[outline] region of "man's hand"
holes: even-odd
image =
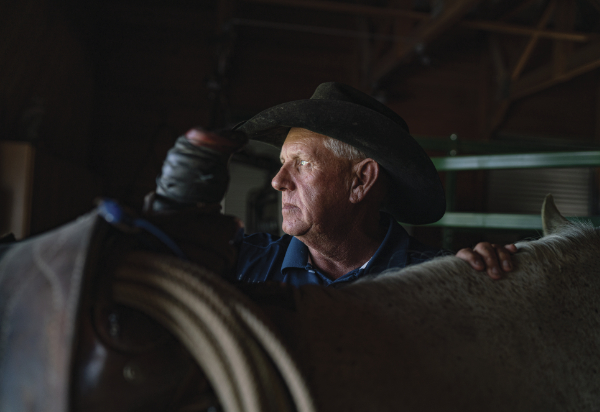
[[[517,247],[513,244],[502,246],[485,242],[480,242],[473,249],[467,248],[459,250],[456,256],[470,264],[475,270],[482,271],[486,271],[489,277],[493,279],[501,279],[505,273],[513,270],[512,254],[517,252]]]

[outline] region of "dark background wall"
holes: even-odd
[[[507,35],[465,28],[457,23],[461,19],[496,21],[533,28],[551,2],[454,1],[470,5],[459,19],[423,39],[428,41],[397,61],[384,76],[373,75],[391,51],[412,39],[420,23],[415,19],[329,11],[247,0],[233,1],[139,1],[3,0],[0,6],[0,140],[30,141],[35,147],[34,183],[32,187],[31,234],[39,233],[63,223],[90,209],[95,196],[110,196],[139,210],[144,194],[152,189],[164,155],[178,135],[195,125],[227,127],[270,106],[290,100],[308,98],[319,83],[333,80],[348,83],[380,98],[408,122],[412,134],[447,139],[452,132],[467,141],[485,141],[536,136],[596,144],[600,132],[598,71],[593,67],[576,76],[509,102],[504,111],[498,109],[509,88],[501,69],[512,69],[532,36]],[[459,178],[456,209],[460,211],[484,211],[488,209],[486,173],[462,173]],[[338,1],[333,3],[352,6],[386,7],[431,14],[436,1]],[[587,22],[598,18],[598,10],[585,1],[565,3],[578,13],[568,31],[593,32],[599,28]],[[554,41],[540,38],[522,73],[529,74],[557,57]],[[547,25],[548,30],[567,30],[557,11]],[[421,235],[432,243],[439,242],[438,230],[423,230]],[[572,53],[590,43],[568,43]],[[504,60],[504,66],[498,63],[498,52]]]

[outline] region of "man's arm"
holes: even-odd
[[[486,271],[489,277],[493,279],[501,279],[508,272],[512,271],[514,267],[512,260],[512,255],[517,252],[517,247],[513,244],[502,246],[485,242],[479,242],[473,249],[469,248],[464,248],[458,251],[456,256],[470,264],[475,270],[482,271]]]
[[[163,230],[177,243],[189,260],[225,276],[231,275],[237,261],[237,244],[241,237],[242,223],[235,217],[222,215],[220,203],[227,189],[229,178],[227,165],[231,155],[247,143],[247,136],[240,132],[224,132],[216,133],[197,128],[193,128],[177,140],[174,147],[170,149],[164,162],[161,174],[157,179],[156,190],[146,196],[144,207],[144,215],[146,219]]]

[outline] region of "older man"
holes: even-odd
[[[301,128],[291,128],[281,150],[282,167],[272,181],[273,187],[282,192],[283,231],[288,234],[279,239],[265,234],[252,235],[244,239],[240,252],[238,275],[241,280],[253,282],[271,280],[276,280],[297,285],[310,283],[328,285],[351,281],[367,274],[375,274],[391,267],[400,267],[421,262],[438,254],[438,250],[425,247],[409,236],[390,214],[379,212],[388,194],[388,181],[382,168],[376,161],[329,137]]]
[[[400,268],[427,260],[444,252],[423,245],[408,234],[396,221],[412,224],[430,223],[439,220],[445,211],[445,200],[442,185],[431,161],[409,133],[405,121],[389,108],[362,92],[340,83],[324,83],[318,87],[311,99],[290,102],[265,110],[236,128],[252,138],[281,147],[281,169],[272,181],[273,188],[282,192],[283,237],[261,234],[246,236],[240,244],[236,278],[246,282],[280,281],[297,286],[307,284],[338,285],[369,275],[375,275],[389,268]],[[514,246],[500,247],[481,242],[473,249],[463,249],[457,255],[478,270],[486,269],[491,277],[498,278],[502,272],[512,270],[510,255],[515,251]],[[186,136],[190,147],[221,147],[221,153],[228,154],[235,145],[212,134],[193,131]],[[160,186],[157,194],[169,197],[168,184]],[[201,186],[211,179],[200,179],[188,185]],[[171,167],[163,170],[167,175],[173,171]],[[204,176],[220,174],[211,172]]]

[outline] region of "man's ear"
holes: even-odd
[[[353,203],[358,203],[362,201],[371,190],[372,190],[380,175],[380,166],[377,162],[370,158],[368,158],[356,163],[353,167],[353,171],[351,187],[350,201]]]

